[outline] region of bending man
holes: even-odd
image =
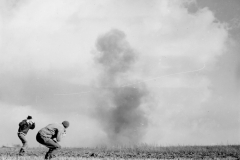
[[[66,128],[70,127],[69,126],[69,122],[67,121],[63,121],[62,124],[50,124],[40,130],[37,134],[36,139],[40,144],[44,145],[49,148],[49,151],[46,153],[45,158],[46,159],[50,159],[56,157],[56,155],[55,155],[58,149],[59,150],[61,148],[60,144],[57,142],[60,142],[62,137],[66,135]]]
[[[20,156],[23,156],[25,154],[27,146],[28,146],[27,143],[27,141],[25,137],[27,134],[29,129],[33,129],[32,130],[35,128],[35,124],[32,120],[32,117],[30,116],[28,116],[27,119],[22,120],[19,124],[18,135],[18,136],[21,141],[23,145],[20,150],[19,153]]]

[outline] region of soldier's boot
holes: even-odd
[[[26,151],[22,148],[21,148],[18,155],[20,156],[24,156],[25,152]]]

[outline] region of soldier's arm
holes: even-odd
[[[30,128],[31,129],[33,130],[35,128],[35,124],[34,121]]]
[[[23,124],[27,124],[26,123],[24,120],[20,122],[19,125],[20,126],[25,125]]]
[[[61,140],[62,135],[62,131],[58,129],[57,133],[57,137],[56,138],[57,142],[60,142]]]

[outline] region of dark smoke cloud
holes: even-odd
[[[132,64],[135,60],[136,54],[134,50],[133,50],[125,39],[125,37],[126,37],[124,33],[118,30],[113,30],[98,38],[96,46],[98,51],[99,51],[100,55],[97,55],[96,60],[103,68],[103,73],[102,71],[103,76],[101,80],[103,82],[101,83],[106,83],[109,85],[117,85],[113,83],[115,83],[119,77],[119,74],[123,73],[129,70]],[[101,84],[104,85],[106,84]]]
[[[121,75],[125,74],[130,70],[136,59],[136,52],[131,48],[129,44],[126,40],[126,36],[122,31],[116,30],[111,30],[111,31],[102,36],[98,38],[96,45],[99,55],[96,55],[95,59],[102,69],[102,71],[99,80],[101,91],[101,96],[97,96],[97,100],[96,117],[97,119],[108,136],[109,144],[135,144],[140,142],[142,137],[144,133],[144,129],[147,124],[147,120],[141,108],[142,103],[144,103],[144,99],[147,95],[147,90],[143,87],[134,87],[130,86],[126,87],[119,87],[127,78],[126,74],[124,80]]]

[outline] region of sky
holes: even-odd
[[[172,145],[203,145],[240,144],[240,121],[239,117],[240,91],[240,2],[236,0],[134,0],[80,0],[50,0],[1,0],[0,5],[0,109],[1,145],[7,145],[22,144],[17,136],[18,123],[31,114],[36,124],[36,129],[28,131],[27,138],[30,146],[35,147],[39,145],[35,138],[38,131],[50,123],[60,123],[65,120],[70,121],[70,126],[67,130],[67,135],[60,144],[65,147],[92,147],[102,145],[123,145],[144,144],[165,146]]]

